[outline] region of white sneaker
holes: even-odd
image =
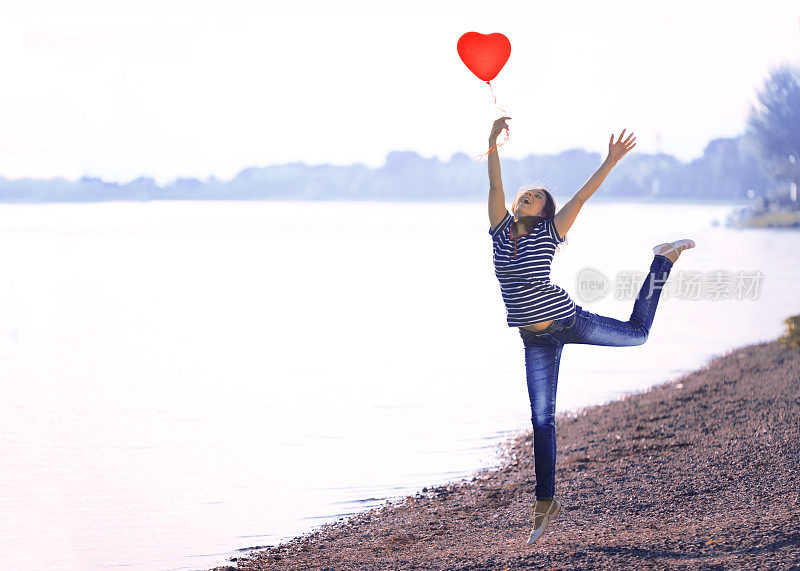
[[[561,506],[557,500],[553,499],[550,503],[545,512],[534,511],[534,527],[526,544],[531,544],[540,538],[549,524],[560,511]],[[539,503],[537,500],[537,506]]]
[[[675,253],[679,254],[684,250],[696,247],[695,246],[695,242],[690,239],[683,239],[672,242],[660,244],[654,247],[653,250],[654,254],[660,255],[664,255],[668,253]]]

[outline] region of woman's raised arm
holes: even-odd
[[[508,128],[506,121],[511,117],[501,117],[494,122],[489,139],[490,151],[488,157],[488,172],[490,184],[488,199],[488,211],[491,228],[494,229],[502,220],[505,215],[507,209],[505,203],[505,199],[502,184],[499,158],[496,144],[497,138],[502,130]]]
[[[559,235],[564,236],[572,226],[583,205],[595,192],[618,161],[634,147],[636,138],[631,132],[623,142],[622,138],[627,130],[624,129],[615,143],[613,132],[609,144],[609,149],[607,158],[590,178],[560,210],[555,214],[553,222]]]

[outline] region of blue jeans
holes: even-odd
[[[576,313],[570,317],[557,319],[544,331],[537,333],[519,328],[524,347],[527,384],[532,414],[537,499],[553,498],[555,490],[556,441],[555,436],[555,404],[559,365],[563,346],[569,343],[619,347],[641,345],[648,339],[663,285],[667,280],[673,263],[664,256],[656,254],[634,304],[629,321],[623,321],[591,313],[576,304]]]

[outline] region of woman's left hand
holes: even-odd
[[[615,143],[613,132],[609,144],[608,156],[607,160],[615,163],[621,159],[624,155],[634,147],[636,143],[634,142],[636,139],[632,133],[623,141],[622,139],[626,129],[623,130]]]

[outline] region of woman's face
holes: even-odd
[[[529,190],[522,193],[519,197],[517,202],[515,216],[518,218],[529,216],[534,216],[541,215],[546,204],[546,196],[544,192],[540,190]]]

